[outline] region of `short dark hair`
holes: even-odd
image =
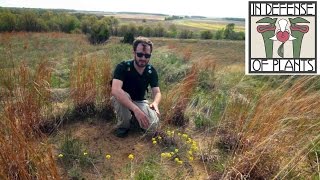
[[[153,44],[150,39],[149,39],[145,37],[140,36],[136,38],[133,43],[133,50],[136,51],[137,47],[140,43],[145,47],[146,45],[150,46],[151,51],[152,53],[153,48]]]

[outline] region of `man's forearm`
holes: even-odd
[[[123,105],[129,109],[134,112],[138,106],[137,106],[133,103],[129,97],[126,92],[121,89],[122,90],[117,90],[113,92],[112,93],[113,96]]]
[[[154,103],[159,104],[161,100],[161,93],[159,92],[158,92],[153,95],[154,99],[153,97],[154,100],[153,101]]]

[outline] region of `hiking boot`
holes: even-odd
[[[130,129],[139,129],[140,128],[140,124],[139,123],[135,117],[136,116],[132,116],[132,118],[130,120]]]
[[[137,131],[139,131],[143,133],[147,132],[146,131],[145,129],[141,128],[139,123],[137,119],[136,120],[135,116],[132,116],[131,120],[130,121],[130,129]]]
[[[127,128],[117,128],[114,133],[115,135],[116,136],[120,138],[123,138],[128,136],[129,129]]]

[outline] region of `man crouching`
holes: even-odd
[[[126,137],[131,126],[138,123],[141,128],[146,131],[155,131],[159,123],[159,119],[158,115],[160,114],[158,107],[161,98],[161,94],[158,82],[158,75],[156,71],[149,63],[152,54],[153,44],[150,40],[144,37],[138,37],[133,43],[133,50],[134,60],[124,61],[117,65],[113,75],[111,97],[112,102],[117,118],[117,128],[115,132],[117,137]],[[153,101],[150,105],[145,98],[145,94],[149,85],[151,86]]]

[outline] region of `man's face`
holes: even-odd
[[[149,45],[147,45],[143,46],[140,42],[137,47],[135,53],[134,51],[135,62],[138,67],[144,67],[148,64],[151,57],[151,49]]]

